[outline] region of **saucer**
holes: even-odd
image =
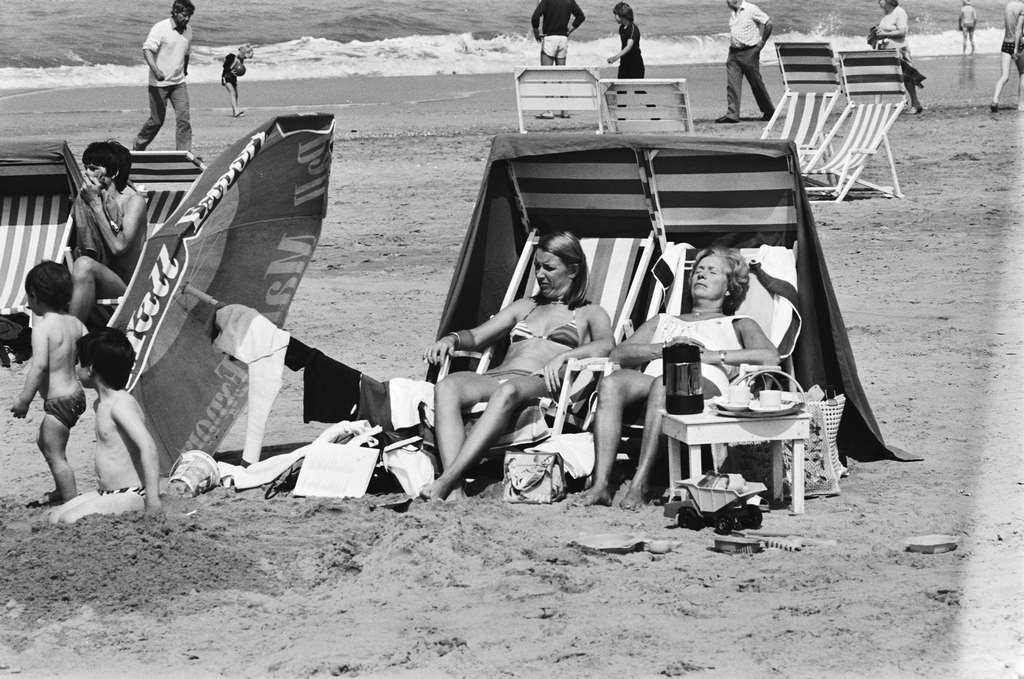
[[[776,406],[761,406],[760,402],[757,399],[750,401],[747,407],[750,411],[757,413],[774,413],[785,409],[789,409],[792,405],[791,403],[781,403]]]
[[[748,410],[748,407],[751,402],[739,404],[740,403],[731,403],[721,396],[716,396],[711,399],[711,401],[716,407],[733,412],[744,411]]]

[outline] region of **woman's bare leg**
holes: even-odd
[[[661,433],[661,416],[660,411],[664,408],[665,400],[665,389],[661,380],[653,380],[649,388],[640,457],[636,471],[626,494],[620,502],[620,507],[624,509],[638,509],[647,501],[648,484],[652,470],[658,456]]]
[[[528,401],[547,393],[546,385],[540,376],[529,376],[508,381],[498,386],[490,396],[486,409],[465,438],[457,455],[452,461],[445,460],[445,469],[439,478],[421,490],[421,496],[427,499],[445,499],[462,480],[471,467],[481,460],[489,449],[491,444],[505,432],[518,408]],[[439,416],[435,403],[435,417]]]
[[[587,505],[611,505],[613,493],[610,487],[611,474],[617,454],[621,437],[623,414],[627,407],[641,400],[647,395],[651,383],[660,381],[632,369],[623,369],[606,376],[600,383],[594,427],[595,455],[594,483],[583,497],[583,503]]]

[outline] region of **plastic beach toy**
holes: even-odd
[[[929,554],[941,553],[956,550],[960,539],[956,536],[937,534],[912,537],[905,540],[905,549],[908,551]]]
[[[181,454],[171,471],[169,480],[170,484],[176,484],[188,495],[195,496],[207,492],[218,485],[220,480],[219,468],[215,460],[208,454],[200,450],[190,450]]]

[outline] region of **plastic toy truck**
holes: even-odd
[[[664,510],[665,517],[676,517],[679,526],[699,531],[706,526],[713,526],[717,534],[728,534],[741,528],[756,529],[762,525],[762,513],[760,507],[749,503],[750,499],[768,490],[765,484],[745,481],[741,475],[709,473],[702,477],[683,480],[674,483]]]

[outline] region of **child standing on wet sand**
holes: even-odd
[[[138,403],[125,389],[135,358],[135,353],[123,332],[113,328],[101,328],[81,337],[77,343],[78,359],[77,372],[82,384],[97,391],[98,399],[94,405],[96,415],[95,432],[97,444],[95,470],[98,481],[98,490],[80,495],[52,512],[49,517],[50,523],[72,523],[85,516],[95,514],[113,514],[144,510],[150,514],[159,513],[162,508],[159,492],[159,468],[156,445],[146,426],[143,413]]]
[[[56,488],[28,505],[33,507],[60,504],[77,496],[75,477],[66,457],[66,447],[70,431],[86,408],[85,394],[75,372],[75,344],[85,332],[85,326],[68,312],[72,293],[72,279],[67,267],[48,260],[33,267],[26,276],[25,285],[30,310],[38,316],[32,331],[32,357],[23,388],[10,409],[15,418],[24,418],[37,391],[43,399],[43,417],[36,442],[53,475]]]
[[[626,2],[618,2],[613,9],[613,15],[619,24],[619,32],[621,47],[620,51],[606,60],[609,64],[619,61],[617,79],[642,79],[645,75],[645,69],[640,46],[640,32],[634,21],[633,9]]]
[[[237,52],[226,55],[223,62],[221,82],[230,94],[233,117],[239,117],[245,114],[244,110],[238,110],[238,103],[237,78],[246,73],[245,59],[252,58],[254,52],[248,43],[240,47]]]

